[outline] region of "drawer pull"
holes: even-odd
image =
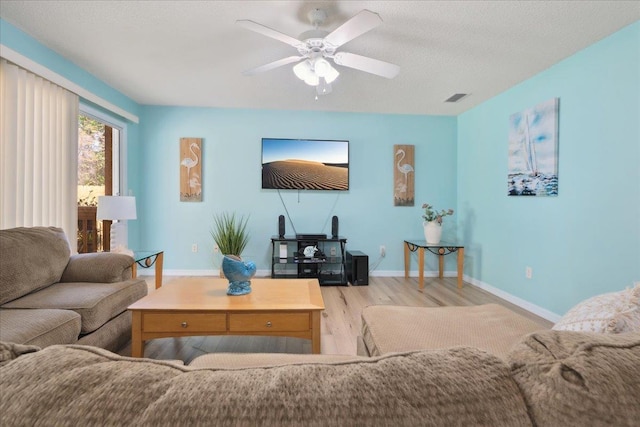
[[[183,328],[187,328],[188,324],[185,320],[184,322],[181,323],[181,327]]]
[[[266,327],[270,327],[268,328],[272,327],[272,323],[271,321],[267,321],[266,326]]]

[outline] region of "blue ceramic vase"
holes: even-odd
[[[227,290],[227,295],[244,295],[251,292],[251,284],[250,279],[256,274],[256,267],[255,263],[251,261],[245,262],[237,256],[231,255],[226,255],[223,257],[222,268],[223,272],[229,283]]]

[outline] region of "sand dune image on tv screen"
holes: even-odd
[[[300,160],[283,160],[263,164],[262,169],[263,188],[268,189],[297,189],[320,190],[348,190],[348,167],[344,166],[326,165],[319,162]]]

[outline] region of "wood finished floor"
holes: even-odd
[[[356,339],[361,329],[361,312],[364,307],[371,305],[394,305],[427,307],[450,306],[467,306],[494,303],[500,304],[539,323],[541,328],[550,328],[552,323],[472,285],[465,283],[462,289],[457,288],[456,278],[425,278],[425,287],[423,291],[418,290],[417,278],[391,277],[371,277],[369,286],[325,286],[321,288],[325,306],[321,322],[321,350],[323,354],[356,354]],[[228,336],[211,336],[205,337],[165,338],[152,340],[146,343],[144,356],[156,359],[180,359],[186,363],[203,354],[218,352],[232,352],[311,353],[311,342],[303,339],[280,337]],[[130,356],[132,347],[128,344],[117,352],[122,355]],[[179,277],[164,277],[163,286],[171,286]],[[155,291],[154,277],[146,277],[150,293]]]

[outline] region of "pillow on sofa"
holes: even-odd
[[[19,227],[15,228],[0,230],[0,250],[2,254],[0,258],[0,305],[21,297],[29,293],[46,287],[59,281],[69,260],[70,254],[69,243],[63,230],[55,227]]]
[[[640,331],[640,284],[636,284],[634,288],[595,296],[584,301],[569,310],[551,329],[555,330],[561,330],[602,333],[618,333]]]
[[[523,338],[521,342],[513,347],[509,357],[512,374],[524,397],[534,424],[540,426],[637,426],[640,419],[640,338],[640,332],[620,334],[599,334],[580,332],[546,330],[533,333]]]

